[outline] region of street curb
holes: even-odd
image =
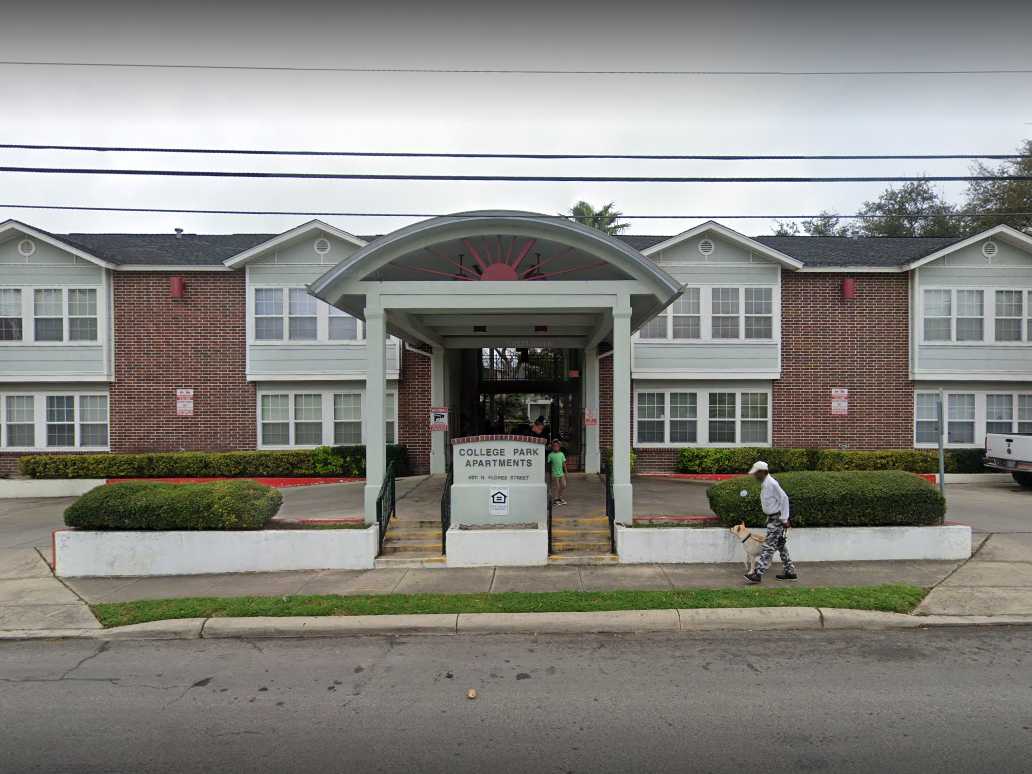
[[[530,634],[630,634],[668,632],[811,630],[876,630],[1009,625],[1032,625],[1032,615],[972,616],[923,616],[849,609],[794,607],[764,607],[756,608],[670,609],[559,613],[473,613],[451,614],[173,619],[105,629],[0,630],[0,641],[59,639],[136,640],[267,638],[318,638],[356,636]]]

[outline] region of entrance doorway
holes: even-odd
[[[582,470],[583,461],[582,380],[583,354],[580,350],[566,349],[503,347],[487,347],[462,351],[462,409],[459,419],[459,435],[506,434],[520,434],[528,432],[530,425],[539,417],[543,418],[549,438],[560,438],[572,470]]]

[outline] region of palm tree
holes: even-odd
[[[577,222],[611,235],[617,235],[631,224],[618,222],[622,216],[621,212],[615,210],[613,201],[596,210],[590,203],[583,201],[578,201],[569,212],[563,214]]]

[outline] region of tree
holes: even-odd
[[[631,224],[617,222],[622,217],[622,213],[614,209],[615,204],[611,202],[597,209],[585,201],[578,201],[566,215],[577,222],[611,235],[617,235]]]
[[[1032,233],[1032,209],[1032,180],[1012,180],[1008,181],[969,181],[964,210],[975,213],[966,219],[967,230],[973,234],[1000,224],[1006,224],[1027,233]],[[979,161],[971,167],[972,175],[1032,176],[1032,139],[1026,141],[1017,149],[1024,157],[1005,161],[994,169]],[[1005,215],[981,215],[992,212],[1014,213]]]
[[[823,211],[813,218],[805,219],[801,222],[802,231],[811,236],[821,236],[844,237],[853,236],[853,230],[847,225],[840,224],[840,219],[827,211]],[[794,236],[800,234],[800,224],[793,222],[786,222],[778,221],[775,235],[782,236]]]
[[[888,187],[877,200],[864,202],[859,214],[867,216],[861,219],[857,227],[857,235],[881,237],[925,237],[954,236],[964,231],[964,225],[957,216],[957,209],[943,198],[926,180],[904,183],[900,188]]]

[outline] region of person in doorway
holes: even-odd
[[[566,488],[567,476],[567,465],[566,456],[562,450],[560,441],[556,438],[551,445],[551,450],[547,456],[547,460],[552,482],[552,496],[554,505],[563,505],[568,504],[563,497]]]
[[[540,417],[534,421],[527,434],[529,437],[547,440],[548,438],[542,417]]]
[[[770,475],[768,463],[762,461],[756,461],[748,472],[761,483],[760,497],[762,509],[766,517],[766,534],[763,547],[756,562],[755,571],[744,576],[748,584],[758,584],[769,567],[775,552],[780,554],[784,572],[775,577],[779,580],[792,581],[797,580],[796,569],[790,557],[787,546],[787,533],[790,516],[790,504],[788,496],[774,477]]]

